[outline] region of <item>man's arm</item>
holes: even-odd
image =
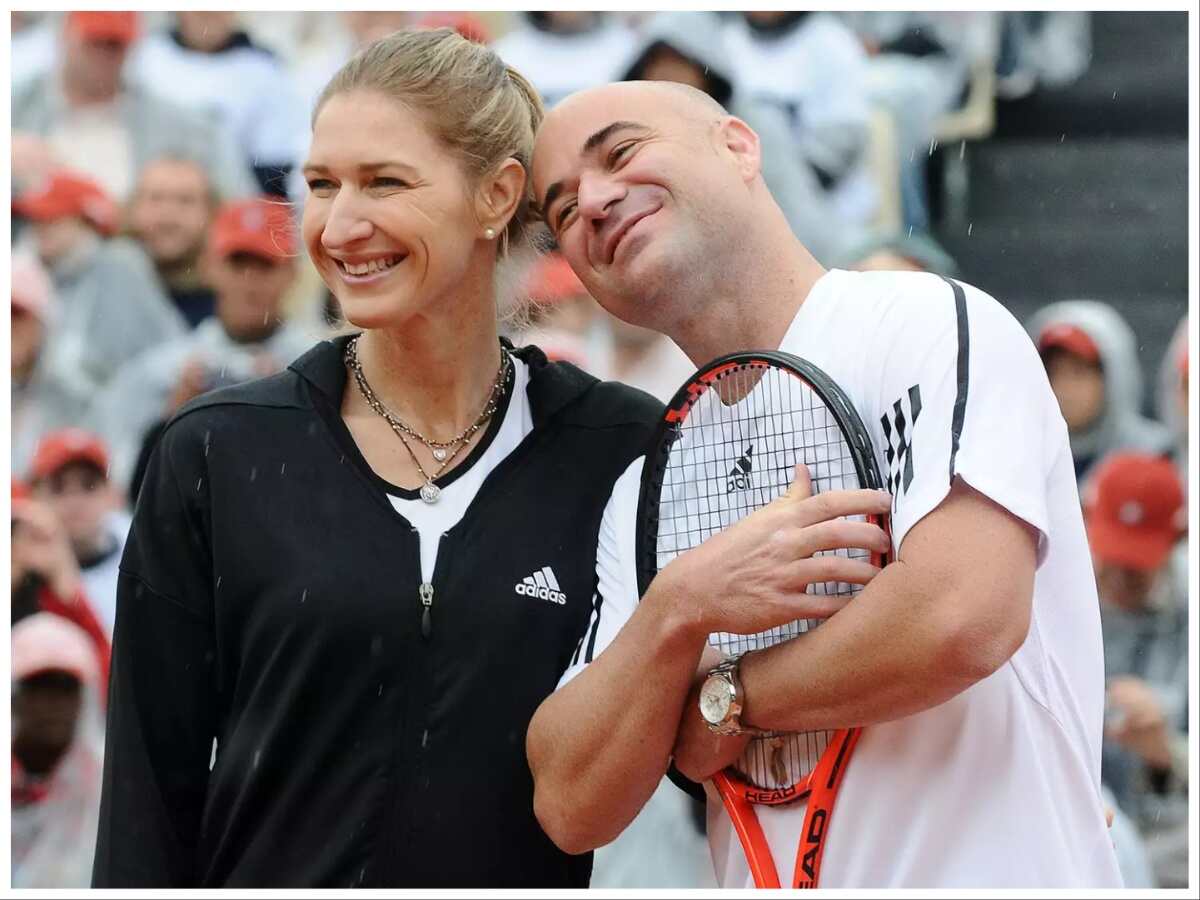
[[[685,701],[696,674],[709,633],[721,631],[756,632],[800,618],[825,618],[842,606],[842,598],[805,594],[809,582],[833,580],[865,584],[878,570],[866,562],[838,556],[811,557],[818,550],[853,547],[881,550],[888,538],[875,526],[838,517],[884,512],[890,501],[888,495],[877,491],[828,492],[812,498],[806,471],[788,494],[664,567],[611,644],[578,675],[544,701],[534,716],[527,735],[527,752],[535,783],[534,811],[547,834],[566,852],[582,852],[611,842],[635,816],[655,789],[667,769]]]
[[[1038,531],[957,478],[947,498],[908,532],[898,557],[836,616],[802,638],[744,656],[739,670],[745,692],[742,721],[760,729],[806,731],[867,725],[911,715],[943,703],[999,668],[1023,643],[1030,624]],[[705,754],[696,744],[703,739],[697,710],[687,709],[677,751],[679,771],[696,781],[706,778],[729,762],[729,747]]]

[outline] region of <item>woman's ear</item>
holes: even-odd
[[[748,182],[761,173],[761,146],[757,133],[741,119],[730,116],[722,120],[719,129],[719,138],[724,148],[732,154],[744,180]]]
[[[519,206],[525,192],[526,174],[524,167],[514,158],[510,157],[489,175],[484,178],[477,193],[476,212],[482,228],[491,229],[494,235],[502,234]]]

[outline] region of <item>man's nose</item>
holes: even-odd
[[[587,220],[593,222],[600,221],[607,217],[613,205],[621,200],[627,192],[623,185],[611,178],[603,175],[586,175],[581,178],[578,195],[579,213]]]

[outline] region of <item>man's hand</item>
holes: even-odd
[[[1105,736],[1140,757],[1147,765],[1157,769],[1168,769],[1171,763],[1170,734],[1161,704],[1153,689],[1143,680],[1130,676],[1115,677],[1109,682],[1107,692],[1108,722]]]
[[[12,517],[15,526],[12,537],[12,576],[14,585],[30,571],[42,576],[51,590],[63,601],[72,602],[80,589],[81,581],[79,567],[62,524],[52,509],[43,503],[27,499],[13,499],[12,504]]]
[[[887,514],[892,500],[886,492],[866,489],[829,491],[813,496],[808,469],[801,463],[788,493],[675,559],[658,574],[649,590],[686,600],[688,625],[696,636],[720,632],[750,635],[800,619],[825,619],[841,609],[848,597],[805,593],[809,584],[823,582],[868,583],[880,570],[865,560],[836,555],[815,555],[822,551],[857,548],[881,554],[890,550],[890,537],[876,525],[842,517]]]

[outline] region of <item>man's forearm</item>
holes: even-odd
[[[1029,629],[1036,558],[1036,531],[964,485],[957,486],[941,507],[908,532],[901,558],[887,567],[834,617],[800,638],[742,658],[741,674],[745,695],[743,722],[769,730],[805,731],[868,725],[900,718],[940,705],[1000,667],[1022,644]]]
[[[571,682],[545,700],[531,722],[527,739],[528,756],[535,783],[535,810],[544,829],[561,848],[569,852],[583,852],[612,841],[636,815],[658,785],[668,766],[684,701],[691,686],[705,642],[677,615],[673,598],[652,586],[632,617],[605,651]]]

